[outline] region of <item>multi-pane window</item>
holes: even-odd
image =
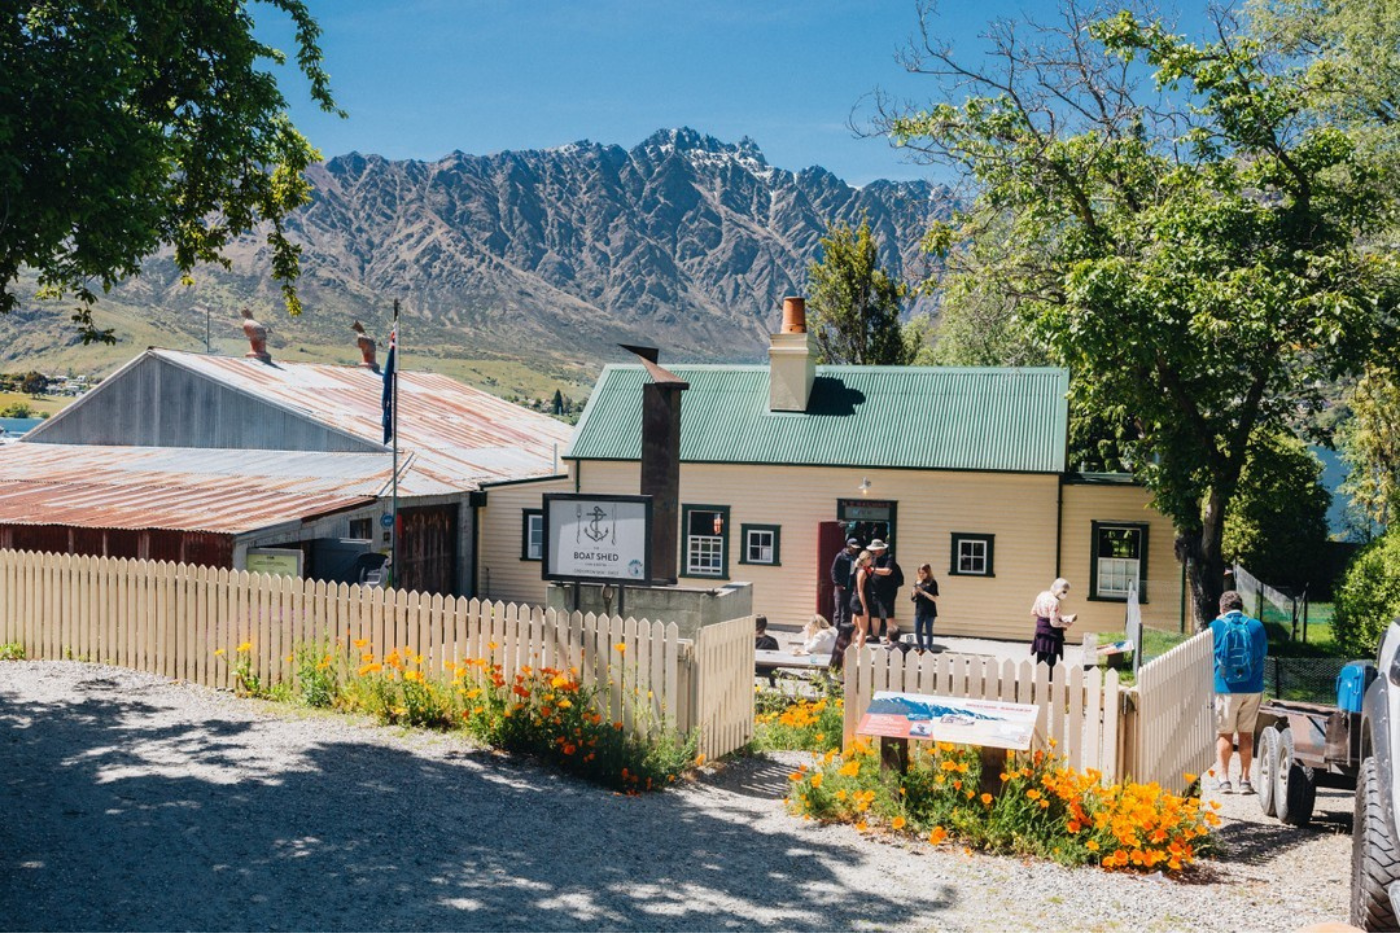
[[[953,533],[952,538],[950,575],[993,576],[994,536],[968,533]]]
[[[523,511],[522,530],[522,560],[530,560],[535,561],[542,560],[543,554],[543,516],[540,510],[527,509]]]
[[[727,577],[726,537],[729,511],[728,507],[708,506],[684,506],[682,524],[684,573],[689,576],[716,577]]]
[[[742,528],[743,549],[739,563],[750,564],[775,565],[780,564],[779,553],[780,527],[773,525],[753,525],[745,524]]]
[[[1092,522],[1092,540],[1093,556],[1091,590],[1093,597],[1100,599],[1119,600],[1127,598],[1130,587],[1137,587],[1140,599],[1145,598],[1143,592],[1146,576],[1147,524]]]
[[[356,518],[349,521],[349,538],[361,540],[371,540],[373,537],[373,524],[374,522],[372,518]]]

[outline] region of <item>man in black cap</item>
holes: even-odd
[[[876,643],[883,637],[888,648],[898,645],[898,621],[894,617],[895,599],[904,582],[903,574],[884,540],[876,539],[871,541],[868,547],[874,557],[870,593],[872,599],[869,638]]]
[[[853,561],[860,551],[861,545],[857,538],[852,537],[847,540],[845,549],[837,554],[831,567],[830,574],[834,588],[831,621],[833,625],[839,632],[842,626],[851,624],[851,617],[848,593]]]

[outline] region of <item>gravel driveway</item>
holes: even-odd
[[[1181,884],[865,838],[850,828],[800,822],[786,815],[780,803],[795,756],[748,759],[706,771],[697,781],[672,792],[629,799],[475,747],[458,738],[379,727],[347,717],[301,712],[114,668],[67,662],[0,664],[0,928],[28,930],[655,929],[1086,930],[1288,930],[1346,915],[1350,797],[1325,792],[1316,827],[1302,832],[1261,820],[1254,798],[1226,797],[1224,839],[1231,855]]]

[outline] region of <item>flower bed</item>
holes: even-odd
[[[589,780],[629,793],[661,789],[697,763],[698,734],[681,735],[666,723],[655,721],[648,708],[635,708],[633,716],[646,719],[646,738],[628,731],[621,722],[607,720],[598,710],[607,708],[605,688],[583,686],[577,668],[525,667],[509,679],[491,658],[464,659],[442,676],[424,671],[423,658],[407,649],[393,649],[380,657],[366,641],[355,641],[360,663],[352,670],[336,659],[343,655],[328,644],[301,646],[286,660],[297,668],[293,684],[267,689],[251,669],[250,644],[239,646],[230,662],[240,693],[320,707],[367,713],[385,724],[441,729],[462,729],[487,744],[503,750],[526,753]]]
[[[881,769],[875,748],[859,738],[844,757],[835,749],[814,756],[813,764],[792,773],[788,807],[807,819],[850,823],[863,832],[879,826],[891,832],[926,838],[934,846],[950,841],[993,852],[1041,856],[1069,865],[1096,864],[1111,870],[1182,871],[1210,848],[1210,830],[1220,819],[1196,797],[1180,797],[1152,784],[1124,783],[1103,787],[1100,774],[1091,769],[1081,772],[1066,767],[1060,757],[1043,753],[1008,753],[996,795],[980,790],[981,760],[975,750],[948,744],[914,745],[906,774]]]

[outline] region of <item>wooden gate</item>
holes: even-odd
[[[458,507],[454,505],[400,508],[401,526],[396,558],[399,566],[394,570],[394,582],[397,589],[457,596],[458,532]]]
[[[1132,778],[1141,782],[1156,782],[1173,791],[1183,791],[1189,782],[1182,776],[1186,773],[1200,774],[1210,767],[1215,756],[1215,732],[1213,714],[1213,635],[1209,630],[1195,636],[1139,669],[1134,692],[1135,714],[1131,719],[1127,770]]]

